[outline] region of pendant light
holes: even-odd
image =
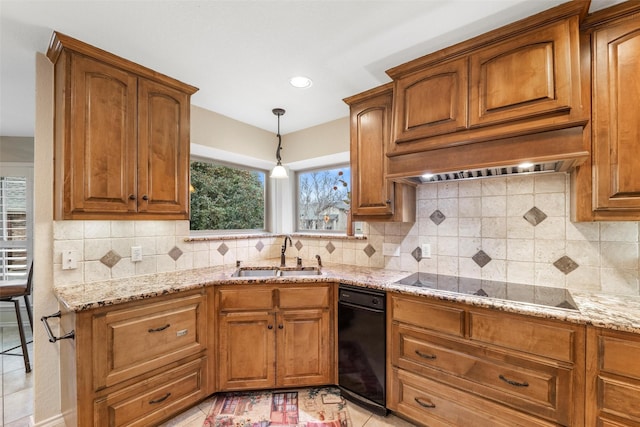
[[[278,117],[278,130],[277,134],[278,140],[278,145],[276,153],[277,164],[276,165],[271,172],[270,177],[278,179],[289,178],[286,169],[282,166],[281,161],[281,157],[280,153],[282,148],[281,146],[280,123],[280,116],[285,115],[285,110],[281,108],[274,108],[271,112]]]

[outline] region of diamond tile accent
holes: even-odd
[[[294,245],[299,252],[302,249],[303,245],[300,240],[297,240],[295,244]]]
[[[365,253],[368,257],[370,257],[374,255],[376,251],[374,247],[370,244],[366,244],[368,245],[363,249]]]
[[[222,243],[217,249],[220,254],[224,256],[229,250],[228,246],[224,243]]]
[[[331,254],[335,251],[335,246],[331,243],[333,242],[329,242],[325,247],[327,251]]]
[[[553,265],[566,275],[578,268],[580,266],[576,262],[569,257],[565,255],[554,262]]]
[[[422,251],[420,247],[416,247],[412,252],[411,254],[416,260],[416,261],[420,262],[422,258]]]
[[[488,296],[488,293],[481,288],[475,292],[474,295],[486,297]]]
[[[481,250],[479,250],[472,258],[475,263],[482,268],[489,263],[492,259],[488,254]]]
[[[441,211],[437,210],[436,210],[430,215],[430,219],[437,225],[440,225],[446,218],[446,217]]]
[[[180,258],[183,253],[183,251],[179,248],[176,246],[174,246],[168,253],[169,256],[175,261],[176,261]]]
[[[259,253],[260,252],[261,252],[264,247],[264,245],[262,241],[260,240],[256,243],[255,247]]]
[[[118,253],[112,250],[111,250],[105,254],[100,260],[103,264],[110,268],[113,268],[122,258]]]
[[[546,219],[547,215],[535,206],[532,208],[523,215],[523,218],[532,225],[536,226]]]

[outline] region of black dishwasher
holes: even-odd
[[[342,284],[339,288],[338,315],[338,348],[339,386],[344,396],[378,414],[386,415],[386,394],[385,390],[386,374],[386,339],[385,292]]]

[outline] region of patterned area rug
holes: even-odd
[[[220,394],[213,403],[203,427],[353,427],[348,413],[346,401],[341,397],[339,389],[332,387],[322,387],[320,388],[307,388],[295,390]]]

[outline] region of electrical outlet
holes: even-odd
[[[78,255],[78,251],[68,250],[63,250],[62,253],[62,269],[65,270],[77,269]]]
[[[141,262],[142,260],[142,247],[140,246],[132,246],[131,249],[131,261],[134,262]]]
[[[423,258],[430,258],[432,257],[431,252],[431,245],[428,243],[424,243],[421,245],[422,257]]]

